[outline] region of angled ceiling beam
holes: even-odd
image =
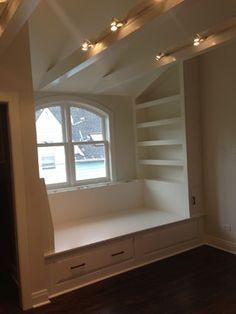
[[[0,18],[0,55],[4,51],[11,42],[17,33],[29,18],[32,13],[38,4],[39,4],[40,0],[9,0]]]
[[[103,93],[108,91],[119,86],[126,84],[130,81],[134,80],[156,69],[159,69],[160,75],[173,63],[177,61],[184,60],[197,56],[209,51],[217,46],[225,44],[236,39],[236,19],[234,19],[234,24],[231,24],[230,27],[220,30],[215,34],[209,36],[197,47],[193,46],[193,44],[187,45],[174,51],[169,55],[163,58],[159,61],[157,61],[153,58],[147,58],[144,60],[135,63],[122,69],[108,75],[103,78],[95,90],[96,93]]]
[[[135,80],[147,74],[151,71],[156,68],[156,61],[149,56],[145,59],[143,59],[139,62],[136,62],[131,65],[128,66],[103,77],[103,78],[99,84],[96,88],[94,92],[99,93],[101,93],[116,87],[126,84],[131,81]],[[161,71],[160,70],[160,74],[167,69],[163,67]]]
[[[80,47],[69,56],[60,62],[50,69],[48,71],[43,78],[39,88],[42,89],[50,86],[54,86],[78,73],[106,56],[108,48],[114,44],[130,35],[136,31],[155,18],[170,10],[174,7],[187,0],[151,0],[143,2],[147,5],[143,6],[141,11],[133,10],[133,14],[137,14],[132,17],[128,17],[127,22],[124,27],[115,33],[110,32],[105,36],[97,41],[98,42],[94,47],[85,53],[81,51]]]

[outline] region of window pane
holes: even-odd
[[[65,154],[64,147],[62,146],[54,146],[52,147],[38,147],[38,153],[39,167],[40,177],[44,178],[46,184],[50,184],[65,183],[67,180],[66,175],[65,158]]]
[[[102,127],[102,118],[96,114],[93,113],[84,109],[75,107],[71,107],[70,112],[71,119],[72,137],[72,141],[74,142],[89,141],[98,141],[103,140]]]
[[[36,124],[37,138],[37,142],[38,144],[47,143],[61,143],[63,140],[62,125],[62,121],[61,108],[58,106],[53,106],[55,107],[50,107],[41,109],[36,111]]]
[[[105,151],[104,144],[87,144],[83,145],[74,145],[75,165],[76,179],[77,181],[82,180],[86,180],[98,178],[106,177],[105,155]]]

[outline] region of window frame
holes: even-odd
[[[49,189],[72,188],[78,186],[90,185],[114,181],[114,170],[113,166],[114,164],[112,156],[112,140],[111,142],[112,134],[111,125],[112,115],[107,109],[100,105],[80,98],[69,97],[63,98],[59,97],[48,97],[37,101],[36,104],[35,112],[41,109],[58,106],[61,108],[62,122],[62,142],[56,143],[38,143],[36,138],[36,147],[51,147],[55,146],[64,148],[65,152],[65,160],[66,182],[60,183],[46,184],[48,190]],[[96,178],[84,180],[76,180],[76,174],[74,152],[74,145],[78,144],[83,145],[100,144],[104,145],[106,177]],[[102,128],[103,140],[99,141],[72,142],[72,132],[70,116],[70,107],[81,108],[99,116],[102,122]],[[35,126],[36,128],[36,121]]]

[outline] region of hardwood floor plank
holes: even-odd
[[[207,246],[198,248],[126,273],[114,277],[83,288],[53,299],[51,304],[26,312],[37,314],[65,313],[70,314],[76,313],[93,314],[170,314],[174,313],[187,314],[226,314],[236,314],[236,256]],[[0,303],[0,313],[9,314],[10,313],[1,311],[3,306]],[[11,313],[20,313],[16,305],[15,312]]]

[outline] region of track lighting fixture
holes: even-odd
[[[88,49],[93,47],[93,44],[88,40],[86,40],[82,43],[81,48],[83,51],[88,51]]]
[[[204,38],[200,35],[198,33],[194,39],[193,44],[195,46],[199,46],[201,42],[202,42],[206,39]]]
[[[114,32],[116,31],[124,25],[124,23],[120,21],[116,18],[113,17],[111,22],[110,27],[111,31]]]
[[[155,59],[157,60],[155,61],[159,61],[166,55],[164,53],[158,53],[160,54],[156,55]]]

